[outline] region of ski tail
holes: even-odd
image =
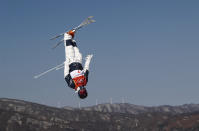
[[[52,49],[54,49],[58,46],[63,42],[64,42],[64,39],[62,39],[62,40],[57,43],[57,44],[52,47]]]
[[[44,72],[34,76],[35,80],[36,79],[54,70],[58,70],[64,67],[64,61],[63,63],[56,66]]]

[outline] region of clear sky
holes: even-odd
[[[128,103],[151,106],[168,104],[171,105],[178,105],[188,103],[198,103],[199,99],[199,7],[199,0],[193,0],[97,0],[61,0],[57,1],[49,0],[20,0],[22,1],[1,0],[0,9],[0,97],[13,98],[36,102],[54,106],[58,103],[62,106],[70,106],[77,107],[79,100],[82,106],[94,105],[97,99],[99,103],[108,103],[111,97],[114,103],[122,102],[122,98]],[[63,76],[63,69],[61,70],[52,72],[38,79],[33,79],[33,76],[59,64],[63,62],[65,58],[64,53],[64,45],[60,46],[55,50],[50,49],[57,41],[51,41],[48,39],[57,34],[62,33],[78,25],[83,20],[92,14],[97,22],[82,29],[75,36],[78,46],[84,57],[88,54],[93,53],[94,57],[91,63],[89,80],[87,88],[89,93],[88,98],[81,101],[72,89],[68,88]]]

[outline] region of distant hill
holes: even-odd
[[[105,112],[112,113],[120,113],[137,114],[151,112],[151,113],[154,112],[167,113],[176,114],[189,113],[199,111],[199,104],[187,104],[179,106],[172,106],[166,105],[154,107],[150,107],[137,105],[125,103],[120,103],[116,104],[101,104],[94,106],[81,108],[82,110],[93,111]]]
[[[159,110],[160,107],[148,107],[154,109],[151,111],[146,107],[148,111],[144,110],[142,106],[138,106],[134,105],[133,108],[137,107],[136,111],[140,113],[128,113],[127,111],[123,111],[112,107],[118,105],[126,107],[130,106],[132,104],[118,104],[112,105],[108,104],[100,105],[82,109],[71,108],[67,109],[51,107],[34,103],[24,101],[20,100],[2,98],[0,101],[0,131],[199,131],[199,113],[197,109],[197,105],[191,105],[191,109],[188,105],[183,105],[183,107],[188,107],[186,114],[181,112],[173,113],[170,111],[164,109],[163,111]],[[108,106],[108,112],[102,111],[96,111],[91,108],[95,108],[106,109],[102,106]],[[110,111],[109,106],[111,109]],[[138,111],[143,110],[145,111]]]

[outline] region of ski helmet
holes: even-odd
[[[87,91],[85,87],[80,87],[80,90],[78,92],[79,97],[82,99],[86,98],[88,94],[87,95]]]

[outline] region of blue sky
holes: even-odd
[[[0,97],[14,98],[56,106],[58,102],[63,106],[70,106],[77,107],[80,101],[82,106],[94,105],[97,98],[99,103],[107,103],[111,97],[114,103],[122,102],[122,98],[129,103],[152,106],[157,105],[176,105],[188,103],[198,103],[199,99],[199,50],[199,23],[199,2],[195,0],[188,1],[186,0],[169,0],[165,1],[155,0],[115,0],[105,1],[107,0],[94,1],[90,0],[80,1],[75,0],[71,1],[62,0],[58,1],[49,0],[19,1],[8,1],[2,0],[0,6],[0,92]],[[63,32],[76,26],[83,20],[92,14],[97,22],[82,29],[75,36],[78,46],[84,57],[88,54],[93,53],[94,57],[91,63],[89,82],[87,87],[89,95],[86,100],[80,100],[72,89],[68,88],[63,77],[63,70],[52,72],[39,79],[33,79],[33,76],[59,64],[64,61],[64,47],[63,45],[52,51],[51,47],[57,42],[48,40],[53,36]]]

